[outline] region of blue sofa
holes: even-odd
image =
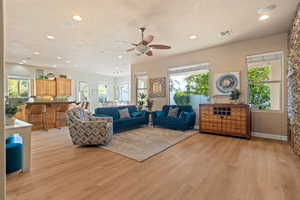
[[[172,129],[180,130],[184,130],[193,129],[195,124],[196,116],[195,112],[193,112],[192,106],[187,105],[187,106],[168,105],[164,105],[162,109],[163,110],[156,111],[152,113],[153,125],[156,126]],[[175,108],[178,107],[179,109],[177,116],[178,117],[168,117],[169,107]]]
[[[103,107],[97,108],[96,107],[94,116],[99,117],[112,117],[113,119],[113,129],[114,133],[116,133],[136,128],[138,128],[143,125],[147,125],[149,122],[149,114],[150,113],[145,110],[138,111],[136,107],[137,106],[132,105],[133,106],[108,107]],[[119,111],[120,110],[125,108],[128,108],[130,116],[130,118],[120,118]]]
[[[12,136],[7,137],[6,142],[6,172],[7,174],[18,171],[19,170],[22,168],[22,160],[23,154],[22,156],[23,148],[21,138],[20,136],[16,135]]]

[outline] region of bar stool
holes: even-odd
[[[84,112],[91,113],[89,111],[89,107],[90,103],[88,102],[82,102],[81,107],[86,111]]]
[[[61,125],[61,123],[64,123],[66,125],[67,118],[66,113],[69,108],[69,105],[67,104],[58,104],[55,111],[55,125],[58,129]]]
[[[45,117],[46,117],[46,105],[44,104],[35,104],[31,105],[28,105],[28,122],[33,124],[35,126],[43,126],[41,127],[45,130],[47,130],[48,126],[47,125],[47,121]]]
[[[82,102],[80,106],[86,110],[88,110],[89,106],[90,103],[88,102]]]

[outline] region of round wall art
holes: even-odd
[[[232,72],[234,73],[218,74],[215,78],[215,86],[216,88],[215,93],[218,94],[228,94],[234,89],[239,89],[239,72]]]

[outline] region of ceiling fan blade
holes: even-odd
[[[157,49],[170,49],[171,47],[172,46],[162,45],[149,45],[150,48]]]
[[[153,52],[152,51],[148,51],[146,54],[146,55],[151,56],[153,56]]]
[[[125,50],[128,52],[135,50],[135,48],[131,48],[129,49]]]
[[[154,36],[153,35],[149,35],[145,37],[143,41],[146,42],[146,45],[152,42],[154,38]]]

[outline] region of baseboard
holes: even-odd
[[[264,133],[256,132],[252,132],[252,134],[250,135],[257,137],[271,139],[284,141],[288,141],[288,137],[286,136],[277,135]]]

